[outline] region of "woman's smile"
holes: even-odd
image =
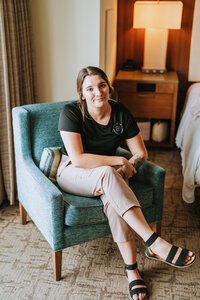
[[[99,98],[96,98],[92,101],[101,102],[105,101],[105,98],[103,97]],[[107,99],[106,98],[106,100],[107,100]]]

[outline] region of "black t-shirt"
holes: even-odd
[[[66,104],[63,108],[60,115],[58,126],[58,131],[64,131],[80,133],[82,140],[84,152],[87,153],[103,155],[115,155],[116,150],[123,140],[131,138],[135,136],[139,133],[139,129],[134,118],[127,108],[124,105],[117,102],[109,99],[109,102],[111,105],[112,110],[110,119],[107,125],[102,125],[96,122],[89,114],[83,118],[82,114],[78,105],[78,101],[71,103]],[[67,155],[66,149],[63,144],[62,153]]]

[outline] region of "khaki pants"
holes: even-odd
[[[89,197],[94,197],[97,192],[101,194],[100,197],[104,205],[104,211],[107,216],[112,234],[115,242],[125,242],[134,238],[134,233],[131,227],[127,224],[123,218],[123,214],[133,206],[141,207],[135,195],[128,185],[114,167],[107,166],[103,166],[90,169],[81,168],[77,168],[72,165],[69,156],[63,155],[57,172],[57,181],[59,186],[65,191],[72,194]]]

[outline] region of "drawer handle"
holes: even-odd
[[[147,98],[151,98],[149,97],[154,98],[155,95],[153,94],[138,94],[139,97]]]

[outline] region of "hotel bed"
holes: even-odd
[[[191,85],[187,92],[184,106],[180,123],[178,129],[175,142],[177,146],[181,151],[182,167],[183,179],[182,196],[184,201],[188,203],[194,202],[195,198],[195,188],[200,186],[200,83],[196,83]]]

